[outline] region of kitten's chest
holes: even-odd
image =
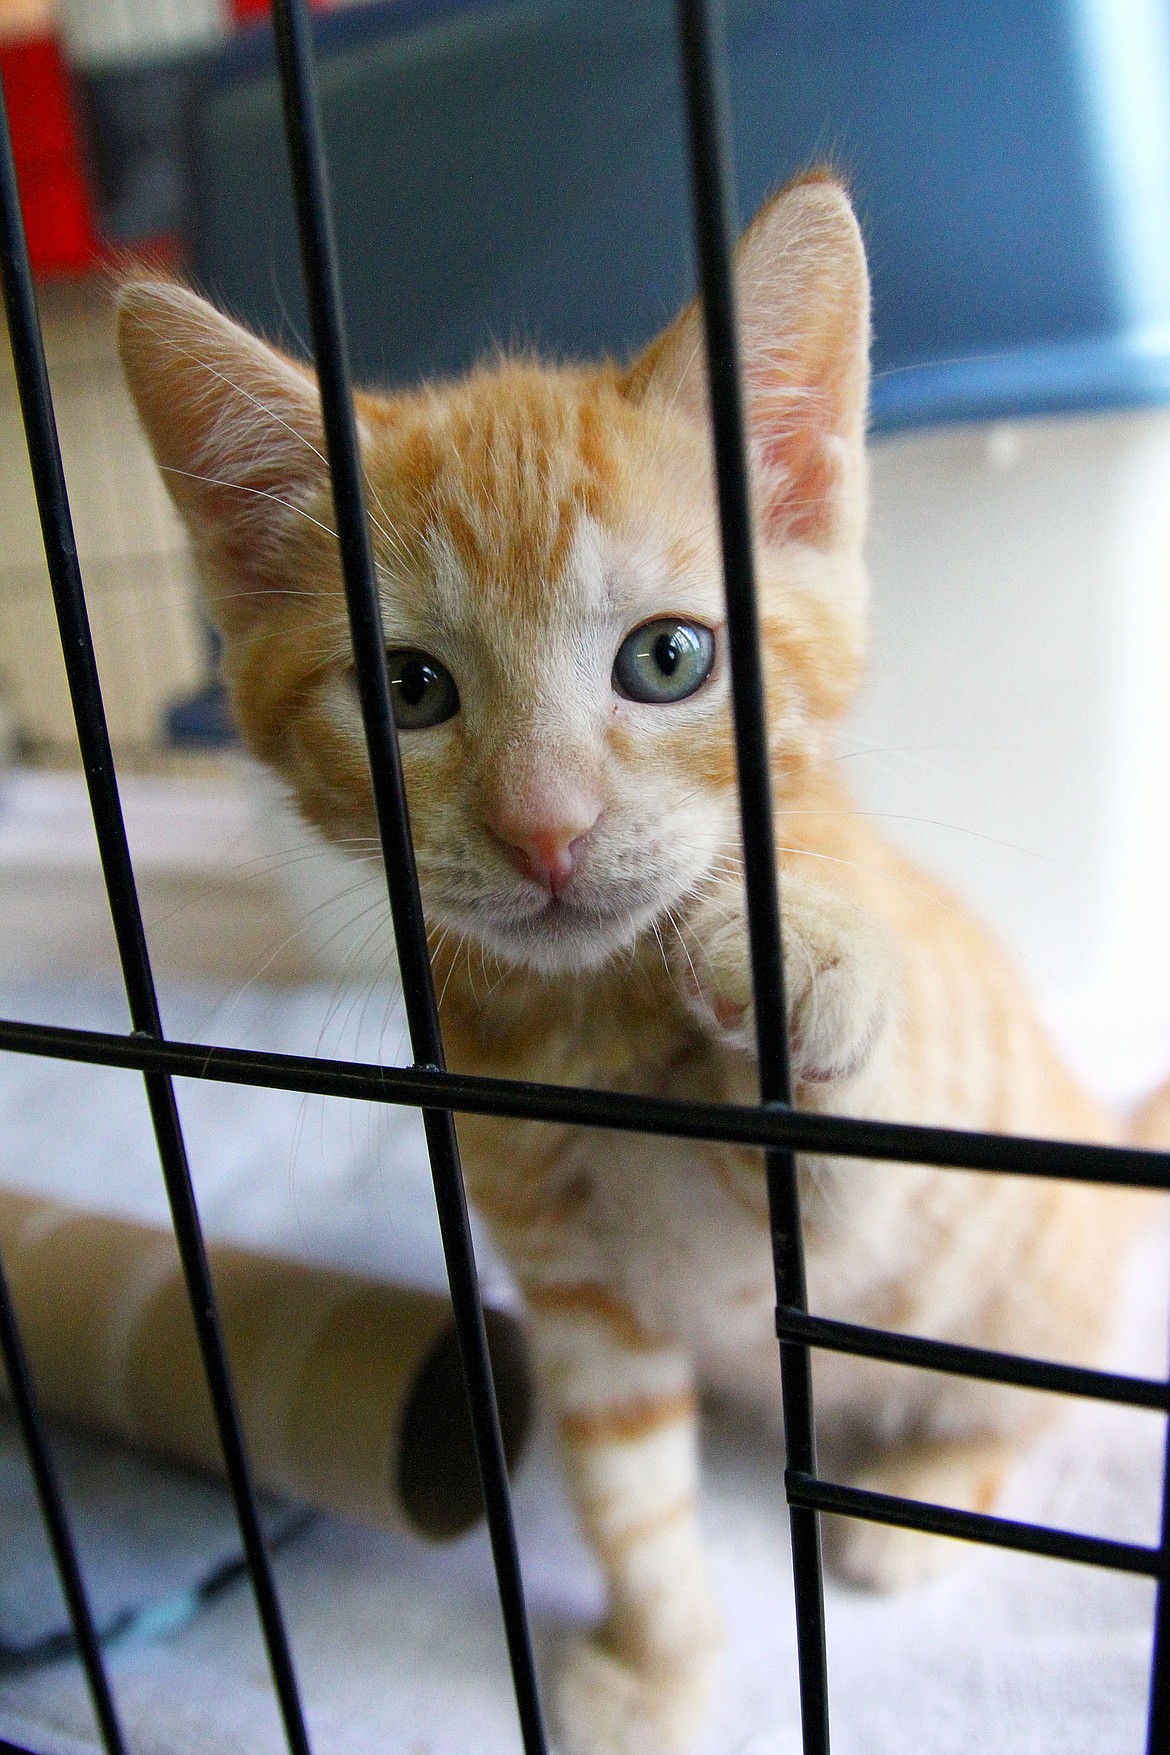
[[[770,1340],[774,1297],[763,1175],[750,1156],[699,1143],[627,1136],[597,1153],[592,1171],[589,1223],[599,1256],[616,1288],[649,1331],[683,1341],[701,1365]]]
[[[703,1142],[618,1134],[582,1137],[578,1148],[588,1168],[590,1196],[586,1219],[595,1268],[635,1312],[646,1331],[683,1343],[706,1385],[728,1389],[739,1398],[772,1402],[775,1381],[774,1288],[763,1165],[760,1153]],[[720,1057],[695,1054],[659,1070],[658,1089],[665,1095],[713,1100],[747,1098],[750,1092],[727,1088],[727,1069]],[[761,1385],[758,1395],[751,1385],[758,1375]]]
[[[744,1351],[764,1350],[774,1378],[774,1289],[761,1154],[699,1142],[613,1131],[535,1128],[462,1120],[470,1191],[520,1275],[590,1281],[612,1290],[636,1315],[643,1330],[684,1345],[706,1377],[725,1375],[715,1362],[737,1359],[742,1373]],[[519,1054],[498,1060],[480,1033],[475,1071],[716,1102],[752,1099],[755,1072],[748,1064],[738,1067],[659,1013],[652,1027],[635,1013],[613,1008],[600,1032],[532,1034]],[[458,1064],[473,1046],[463,1039]]]

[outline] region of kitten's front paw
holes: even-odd
[[[797,1083],[824,1083],[852,1076],[864,1066],[893,1014],[897,982],[894,961],[885,937],[867,915],[824,887],[790,876],[782,885],[782,918],[791,1064]],[[747,1052],[756,1044],[746,924],[739,913],[716,918],[693,918],[675,956],[675,977],[692,1013],[729,1047]]]
[[[555,1691],[555,1714],[559,1745],[566,1755],[673,1755],[686,1749],[703,1726],[713,1687],[718,1655],[718,1642],[689,1655],[638,1668],[616,1655],[594,1638],[575,1640],[565,1655]]]
[[[796,1082],[821,1084],[854,1076],[866,1063],[893,1015],[897,975],[887,938],[867,915],[830,891],[790,880],[784,891],[785,972],[792,1070]]]

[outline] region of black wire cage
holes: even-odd
[[[76,725],[132,1023],[125,1036],[0,1020],[0,1050],[141,1071],[184,1274],[288,1749],[302,1755],[311,1747],[241,1427],[172,1084],[177,1076],[414,1106],[422,1110],[525,1755],[542,1755],[547,1748],[453,1115],[468,1112],[755,1146],[765,1153],[774,1266],[804,1755],[828,1755],[830,1735],[819,1520],[828,1511],[1156,1579],[1146,1755],[1170,1750],[1170,1450],[1164,1457],[1160,1544],[1152,1547],[921,1503],[831,1483],[817,1474],[809,1350],[816,1348],[1170,1414],[1170,1383],[943,1343],[819,1318],[807,1312],[795,1154],[800,1152],[1170,1190],[1167,1154],[806,1114],[791,1107],[781,938],[731,267],[729,217],[733,209],[719,0],[678,0],[698,261],[706,323],[757,1028],[759,1104],[725,1106],[454,1075],[445,1067],[387,673],[359,459],[306,0],[274,0],[277,53],[314,351],[318,370],[354,656],[413,1058],[406,1070],[165,1040],[123,821],[67,498],[19,202],[6,111],[0,99],[0,265],[26,435]],[[106,1754],[127,1751],[10,1295],[0,1264],[0,1345],[13,1401]]]

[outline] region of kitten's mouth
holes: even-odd
[[[578,920],[596,920],[600,921],[619,918],[629,912],[628,906],[611,905],[607,907],[598,903],[584,903],[572,896],[562,895],[549,895],[537,909],[531,918],[570,918]]]
[[[474,931],[492,950],[518,964],[526,964],[548,973],[595,967],[619,950],[627,949],[656,912],[655,904],[638,892],[619,901],[548,895],[524,913],[512,909],[490,911],[476,921]]]
[[[475,940],[504,964],[552,976],[599,968],[612,957],[628,953],[668,907],[686,892],[687,879],[644,857],[639,871],[615,860],[607,871],[578,873],[558,894],[510,872],[502,881],[484,883],[481,870],[438,870],[422,872],[424,901],[430,917],[454,934]]]
[[[606,905],[599,902],[583,902],[571,897],[552,895],[519,925],[522,932],[535,930],[560,936],[598,931],[604,933],[629,926],[638,912],[627,903]]]

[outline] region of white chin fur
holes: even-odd
[[[481,941],[492,954],[512,966],[526,968],[543,975],[583,972],[599,967],[616,954],[630,949],[654,912],[647,908],[644,915],[636,913],[599,921],[584,915],[567,919],[550,911],[516,921],[497,921],[486,915],[463,919],[455,926]]]

